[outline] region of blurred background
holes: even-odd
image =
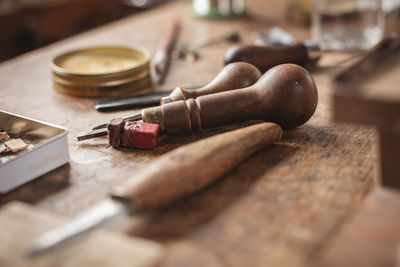
[[[0,61],[6,60],[26,52],[92,28],[129,15],[133,15],[156,6],[172,0],[0,0]],[[292,21],[296,24],[308,27],[311,19],[312,0],[292,0],[287,2],[287,19]],[[400,4],[400,0],[383,0],[383,9],[387,18],[387,31],[393,31],[390,21],[398,21]],[[192,2],[200,5],[204,2],[211,2],[214,0],[198,0]],[[265,4],[264,8],[269,6],[269,1],[272,5],[273,0],[265,0]],[[248,4],[253,0],[247,0],[243,2]]]
[[[134,14],[168,1],[169,0],[0,0],[0,61],[6,60],[28,51],[38,48],[42,46],[109,22],[126,16]]]

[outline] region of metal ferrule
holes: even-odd
[[[162,103],[160,104],[164,104],[171,103],[172,102],[171,98],[168,96],[166,97],[162,97],[160,102]]]
[[[161,131],[165,132],[165,124],[164,113],[161,106],[157,106],[159,107],[147,108],[142,110],[141,114],[143,122],[154,123],[159,124],[160,126]]]
[[[303,42],[304,47],[305,46],[308,53],[309,59],[310,61],[314,61],[320,58],[322,54],[322,52],[317,42],[316,42],[312,40],[307,40]]]

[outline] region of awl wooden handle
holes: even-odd
[[[277,124],[271,123],[262,123],[203,139],[194,143],[183,146],[171,152],[164,155],[138,172],[136,177],[132,177],[125,185],[115,188],[112,195],[116,198],[128,201],[139,211],[149,210],[163,206],[183,197],[187,196],[205,187],[217,179],[230,170],[253,153],[280,139],[282,135],[282,129]]]
[[[185,101],[178,101],[151,108],[143,109],[141,115],[144,122],[155,123],[160,125],[161,130],[169,134],[180,134],[223,125],[244,121],[257,119],[265,121],[277,123],[284,129],[292,129],[308,121],[314,113],[316,109],[318,101],[318,94],[316,85],[310,73],[300,66],[293,64],[282,64],[272,68],[267,72],[254,84],[246,88],[238,89],[201,96],[195,99],[189,99]]]

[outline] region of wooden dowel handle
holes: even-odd
[[[144,122],[160,123],[161,130],[169,134],[180,134],[223,125],[249,120],[257,119],[276,123],[285,129],[291,129],[304,123],[310,119],[316,108],[318,100],[317,88],[309,72],[297,65],[291,64],[283,64],[274,67],[264,74],[256,83],[249,87],[202,96],[195,99],[189,99],[185,101],[178,101],[160,106],[152,109],[143,109],[142,116]]]
[[[113,192],[113,197],[129,201],[140,211],[149,210],[166,205],[176,200],[189,195],[205,187],[217,179],[230,170],[253,153],[279,140],[282,135],[282,129],[277,124],[271,123],[262,123],[203,139],[194,143],[183,146],[171,152],[164,155],[138,172],[136,176],[129,180],[125,185],[116,188]]]

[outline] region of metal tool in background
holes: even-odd
[[[255,152],[279,140],[282,135],[282,130],[278,125],[271,123],[261,123],[230,132],[213,136],[179,148],[164,155],[138,172],[136,176],[128,180],[126,184],[119,186],[113,190],[111,199],[106,200],[78,216],[69,223],[45,234],[39,238],[28,253],[29,256],[35,256],[47,251],[63,242],[94,228],[108,221],[137,213],[146,212],[164,206],[198,191],[216,180],[235,166]]]
[[[162,39],[158,49],[154,56],[153,61],[152,59],[151,66],[152,74],[154,82],[158,84],[162,84],[168,71],[169,66],[171,58],[171,54],[177,41],[180,30],[181,25],[179,20],[173,20]]]
[[[171,102],[188,99],[229,90],[233,90],[249,86],[255,83],[261,76],[261,72],[257,68],[252,65],[247,63],[240,62],[238,63],[229,64],[224,67],[210,83],[204,87],[193,90],[189,90],[178,87],[167,95],[161,98],[158,98],[158,104],[170,103]],[[141,119],[140,113],[136,114],[132,114],[124,118],[126,120],[134,120]],[[93,128],[93,130],[106,127],[109,122],[107,122]],[[134,97],[133,100],[137,100]],[[135,104],[131,102],[130,104]]]
[[[247,62],[254,65],[264,72],[276,65],[287,63],[295,63],[303,66],[309,63],[316,63],[319,59],[324,51],[320,48],[317,42],[310,40],[306,40],[298,44],[291,35],[279,27],[272,27],[269,31],[257,35],[255,42],[256,45],[241,45],[231,47],[225,54],[224,62],[227,64],[234,62]],[[352,60],[356,59],[367,54],[369,50],[362,50],[351,55],[350,57],[335,63],[340,65]]]
[[[186,61],[193,62],[199,59],[199,50],[206,47],[220,43],[226,42],[231,43],[239,42],[240,40],[240,35],[238,32],[234,31],[220,36],[211,37],[199,42],[199,43],[192,44],[182,48],[174,50],[173,53],[173,57],[176,59],[185,59]]]

